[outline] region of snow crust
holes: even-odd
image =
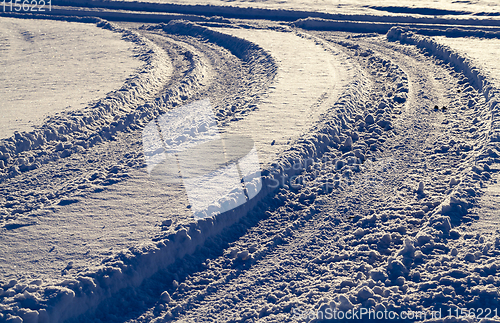
[[[105,259],[100,266],[74,276],[51,281],[16,279],[1,283],[2,310],[0,320],[15,322],[57,322],[106,318],[92,312],[106,304],[120,307],[130,290],[141,291],[166,271],[167,288],[158,293],[158,300],[136,320],[162,322],[204,317],[240,320],[264,318],[269,321],[288,320],[298,307],[324,311],[373,307],[379,310],[434,310],[443,306],[492,307],[498,305],[500,280],[498,276],[500,238],[464,232],[461,224],[473,220],[469,213],[489,181],[495,164],[500,162],[499,90],[473,60],[425,35],[438,32],[406,27],[390,27],[385,37],[388,42],[373,32],[383,33],[388,24],[372,28],[366,23],[339,23],[315,18],[296,21],[293,26],[311,30],[371,31],[362,35],[293,31],[297,34],[314,41],[325,50],[341,50],[356,61],[349,66],[356,78],[342,87],[343,92],[322,110],[316,122],[277,151],[269,163],[263,163],[261,175],[247,182],[260,187],[247,202],[209,214],[170,229],[147,243],[126,249]],[[142,47],[143,70],[118,91],[101,100],[91,109],[53,118],[35,132],[18,134],[1,142],[2,182],[75,154],[108,141],[123,132],[141,130],[146,147],[146,170],[151,174],[169,150],[182,154],[186,141],[174,137],[188,129],[182,104],[189,96],[204,88],[215,72],[201,52],[187,51],[183,54],[189,64],[182,82],[168,81],[173,69],[166,53],[143,35],[100,20],[98,26],[116,31]],[[167,24],[143,26],[144,31],[161,31],[187,39],[198,38],[223,48],[252,68],[266,67],[257,71],[264,80],[279,78],[279,61],[254,41],[241,38],[243,31],[212,28],[185,21],[173,21]],[[435,142],[423,146],[417,139],[400,136],[425,136],[420,127],[428,130]],[[179,263],[204,259],[203,269],[193,269]],[[175,145],[160,147],[157,138],[161,132]],[[215,125],[210,113],[201,114],[211,116],[206,120],[195,120],[196,126]],[[223,253],[206,258],[207,245]],[[180,120],[181,131],[173,132],[170,120]],[[169,111],[178,106],[180,118],[169,119]],[[261,301],[266,304],[258,310],[248,311],[248,306]],[[411,67],[410,59],[422,60],[421,66]],[[438,322],[460,322],[458,318],[432,320]],[[222,108],[213,112],[218,118],[227,111]],[[289,27],[279,26],[279,32],[290,33]],[[217,143],[218,133],[214,132],[208,137]],[[466,31],[480,36],[479,28]],[[431,71],[445,74],[429,78]],[[216,23],[232,27],[231,21]],[[168,227],[173,223],[166,220],[162,225]],[[119,174],[121,167],[109,170]],[[303,317],[301,321],[320,321]],[[443,136],[435,129],[448,131]],[[457,87],[451,96],[450,87]]]

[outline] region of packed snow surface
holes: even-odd
[[[265,165],[275,160],[278,153],[285,147],[309,130],[319,118],[338,98],[353,73],[349,73],[350,68],[345,62],[345,58],[338,49],[318,46],[314,39],[302,37],[293,32],[282,32],[265,30],[218,28],[222,32],[246,39],[260,46],[273,55],[279,67],[277,75],[274,83],[258,105],[258,111],[249,115],[246,119],[229,125],[223,132],[229,134],[243,133],[251,136],[255,143],[261,163]]]
[[[434,37],[436,41],[452,48],[463,55],[473,59],[476,66],[482,69],[495,83],[498,87],[500,84],[500,66],[498,63],[498,55],[500,52],[500,39],[487,39],[475,37],[459,37],[455,38],[440,36]]]
[[[14,131],[29,131],[38,126],[48,117],[63,111],[79,110],[87,106],[89,102],[103,97],[109,92],[122,86],[126,78],[133,74],[143,63],[134,56],[132,44],[121,39],[121,35],[89,24],[61,21],[2,18],[0,22],[0,65],[2,69],[0,76],[0,96],[2,100],[0,107],[0,138],[6,138],[12,135]]]
[[[225,12],[219,5],[328,12],[357,15],[360,21],[316,19],[278,22],[271,15],[287,12],[251,11],[270,20],[237,19],[233,17],[194,16],[192,6],[174,7],[183,19],[157,23],[158,13],[115,12],[94,8],[95,15],[131,20],[112,23],[98,18],[81,17],[90,13],[65,2],[68,20],[91,22],[83,26],[120,43],[119,51],[138,63],[121,76],[128,78],[85,106],[53,116],[31,131],[12,133],[0,141],[0,322],[70,322],[320,322],[319,315],[365,309],[400,314],[416,311],[426,314],[425,322],[463,322],[461,314],[482,311],[482,317],[499,321],[500,256],[498,166],[500,162],[500,107],[496,61],[498,31],[480,25],[498,25],[498,3],[489,1],[423,1],[418,3],[362,1],[230,1],[200,0],[190,4],[211,4],[214,11]],[[21,24],[50,26],[50,20],[29,21],[0,17],[0,25],[7,25],[10,34]],[[470,19],[472,26],[455,27],[453,17]],[[9,42],[34,52],[29,41]],[[415,18],[425,18],[426,26],[410,23]],[[140,4],[129,2],[128,10],[139,10]],[[59,91],[70,94],[74,88],[58,86]],[[443,38],[466,34],[477,38]],[[32,37],[39,42],[53,33]],[[480,321],[479,317],[467,317],[466,322]],[[431,313],[440,313],[441,318],[429,319]],[[75,50],[72,55],[93,56]]]

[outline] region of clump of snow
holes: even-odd
[[[102,141],[103,137],[109,139],[116,131],[120,131],[127,127],[133,119],[129,117],[124,120],[118,120],[124,113],[130,113],[133,107],[138,107],[155,94],[168,79],[170,67],[165,53],[150,41],[133,32],[113,25],[99,19],[94,19],[98,26],[122,34],[124,39],[137,45],[137,57],[146,63],[136,75],[128,79],[124,86],[119,90],[108,94],[106,98],[100,100],[88,108],[81,111],[72,112],[59,116],[52,117],[39,128],[31,132],[16,133],[12,138],[0,140],[0,149],[4,157],[4,172],[0,173],[0,181],[18,175],[20,170],[24,172],[37,168],[56,158],[66,158],[79,149],[77,145],[73,145],[70,141],[85,140],[84,146],[92,146]],[[29,151],[35,150],[43,151],[42,156],[30,161],[28,165],[22,162],[22,155],[29,155]],[[143,107],[142,111],[134,111],[133,117],[145,116],[152,111],[148,111]],[[114,118],[113,122],[106,121]],[[18,156],[17,161],[14,156]]]

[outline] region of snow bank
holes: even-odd
[[[160,28],[169,33],[203,37],[209,41],[229,50],[234,55],[240,59],[250,64],[259,63],[270,65],[267,63],[274,61],[270,54],[265,52],[257,45],[249,41],[216,31],[209,28],[198,25],[188,21],[173,21],[167,24],[161,24],[152,28]]]
[[[364,33],[370,32],[381,33],[385,34],[393,27],[393,23],[375,22],[349,21],[341,20],[335,20],[315,18],[308,17],[304,19],[300,19],[292,23],[295,27],[302,28],[308,30],[317,30],[338,31],[342,31]]]
[[[364,33],[378,33],[385,34],[396,24],[409,27],[413,32],[424,35],[445,35],[449,37],[475,37],[496,38],[500,37],[500,29],[495,27],[491,27],[479,29],[475,26],[469,26],[463,25],[451,28],[449,24],[442,24],[438,22],[431,22],[425,21],[421,22],[417,22],[410,19],[388,20],[383,19],[371,21],[344,19],[326,19],[311,17],[302,19],[295,20],[292,24],[297,27],[309,30],[342,31]]]
[[[81,0],[58,0],[52,2],[52,5],[74,7],[104,8],[111,9],[137,11],[160,12],[206,16],[222,16],[226,18],[259,19],[289,21],[293,21],[310,17],[335,20],[380,22],[434,24],[465,25],[499,26],[499,21],[495,19],[482,19],[476,18],[462,19],[458,18],[430,17],[400,16],[385,16],[365,14],[354,15],[346,14],[280,9],[248,8],[232,6],[206,5],[170,4],[164,3],[150,3],[135,1],[107,1],[95,0],[91,1]]]
[[[496,30],[491,30],[477,29],[473,27],[469,28],[461,27],[449,28],[447,25],[446,28],[442,28],[438,29],[434,28],[423,28],[415,29],[415,32],[422,35],[431,36],[436,36],[457,37],[474,37],[491,39],[492,38],[500,38],[500,31]]]

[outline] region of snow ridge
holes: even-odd
[[[135,44],[138,57],[145,62],[141,70],[135,75],[127,80],[121,89],[108,94],[106,98],[100,100],[85,110],[73,112],[52,117],[43,125],[37,129],[28,133],[16,133],[10,138],[5,139],[0,142],[0,160],[3,161],[0,171],[0,183],[23,172],[35,169],[46,163],[59,158],[65,158],[74,153],[92,146],[106,138],[109,139],[113,133],[126,127],[124,123],[116,122],[118,117],[151,99],[161,88],[168,78],[170,68],[168,57],[152,42],[131,31],[119,27],[100,19],[96,19],[98,27],[108,29],[122,34],[125,39]]]

